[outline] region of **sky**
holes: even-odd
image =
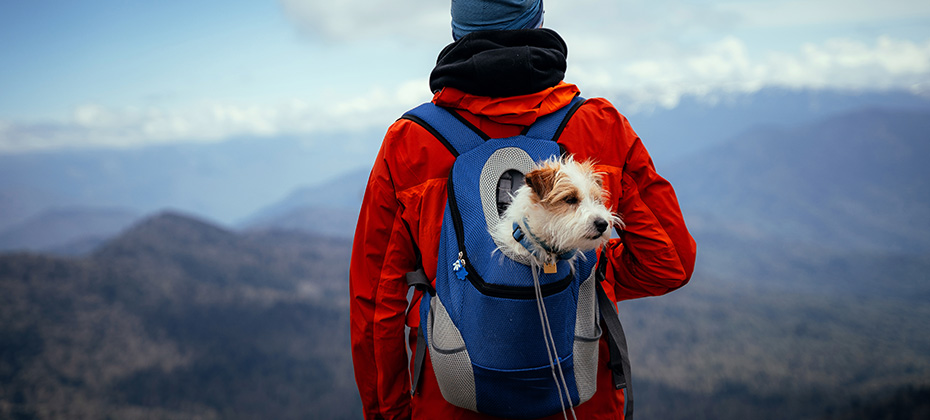
[[[449,2],[433,0],[223,0],[0,0],[0,155],[45,150],[111,147],[126,148],[178,142],[216,142],[239,137],[258,137],[385,128],[406,110],[430,98],[428,76],[440,49],[451,42]],[[559,31],[569,45],[567,81],[580,85],[583,96],[607,96],[626,114],[676,106],[683,97],[690,96],[712,103],[729,95],[751,93],[767,87],[856,91],[903,90],[930,96],[930,2],[893,0],[721,1],[546,0],[545,26]]]

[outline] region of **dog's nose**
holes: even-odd
[[[606,231],[609,226],[609,223],[605,220],[601,218],[599,218],[594,221],[594,225],[598,233],[602,233]]]

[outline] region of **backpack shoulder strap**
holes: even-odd
[[[626,338],[618,315],[616,303],[608,297],[601,284],[606,278],[606,256],[602,252],[598,259],[596,279],[596,292],[598,305],[602,320],[606,327],[610,361],[609,359],[608,366],[612,371],[615,389],[625,389],[625,419],[633,420],[633,393],[630,358]]]
[[[462,121],[460,116],[454,112],[429,102],[427,102],[405,113],[401,118],[410,120],[422,126],[439,140],[455,157],[482,144],[487,139],[486,135],[466,121]]]

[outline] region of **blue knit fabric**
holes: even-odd
[[[543,19],[543,5],[542,0],[452,0],[451,6],[453,37],[456,40],[472,32],[484,30],[495,30],[528,29],[539,27]]]

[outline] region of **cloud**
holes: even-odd
[[[758,0],[751,2],[708,3],[673,0],[636,1],[632,0],[555,0],[546,2],[545,26],[558,30],[569,44],[569,79],[593,94],[621,95],[641,105],[674,107],[683,95],[709,96],[735,92],[753,92],[766,86],[800,89],[917,89],[927,78],[927,41],[900,38],[882,34],[883,28],[897,29],[901,20],[930,18],[930,2],[892,1],[879,4],[866,0]],[[376,39],[410,40],[449,39],[449,5],[448,1],[420,0],[375,1],[347,0],[341,2],[280,0],[283,10],[304,30],[329,41],[354,42]],[[861,36],[864,23],[874,32],[869,38]],[[425,48],[425,43],[414,41],[414,48]],[[783,36],[782,29],[790,28],[792,36]]]
[[[570,61],[568,80],[581,85],[584,95],[609,97],[628,114],[659,107],[674,108],[685,95],[713,102],[729,95],[751,93],[766,87],[795,89],[882,90],[908,90],[924,94],[930,94],[930,41],[916,42],[881,36],[870,43],[838,37],[821,43],[805,43],[792,52],[766,52],[754,55],[745,41],[733,36],[728,36],[680,55],[651,55],[635,60],[618,60],[593,54]],[[210,142],[241,136],[272,136],[290,134],[309,134],[326,131],[384,129],[407,109],[429,99],[426,80],[414,79],[392,87],[375,85],[361,95],[343,98],[337,91],[311,102],[306,99],[290,99],[267,105],[248,105],[214,102],[202,103],[182,109],[151,107],[108,108],[93,104],[76,107],[69,121],[28,123],[0,120],[0,153],[7,153],[75,147],[123,147],[193,141]]]
[[[930,41],[919,44],[883,36],[878,38],[873,46],[846,39],[833,39],[822,45],[808,44],[803,45],[801,54],[796,57],[773,55],[773,60],[782,63],[782,71],[772,75],[773,83],[779,83],[791,87],[827,88],[852,89],[895,89],[908,88],[926,79],[930,73]]]
[[[753,55],[744,41],[731,35],[693,51],[683,51],[680,55],[644,58],[627,62],[587,60],[577,64],[578,70],[568,75],[589,91],[609,93],[622,98],[633,111],[656,106],[671,108],[677,105],[683,96],[689,95],[713,101],[724,95],[756,92],[764,87],[778,87],[790,89],[877,90],[909,90],[921,93],[927,89],[926,82],[930,77],[930,41],[914,42],[881,36],[870,43],[844,38],[834,38],[819,44],[807,42],[791,53],[769,51]]]
[[[215,142],[242,136],[263,137],[337,131],[362,131],[379,127],[384,129],[406,110],[429,99],[425,80],[411,80],[395,88],[374,87],[362,96],[338,99],[327,98],[317,103],[294,99],[270,105],[245,105],[226,103],[204,103],[182,109],[151,107],[108,108],[94,104],[87,104],[76,107],[70,120],[34,123],[26,123],[0,120],[0,153],[17,153],[47,150],[94,147],[123,148],[182,142]]]

